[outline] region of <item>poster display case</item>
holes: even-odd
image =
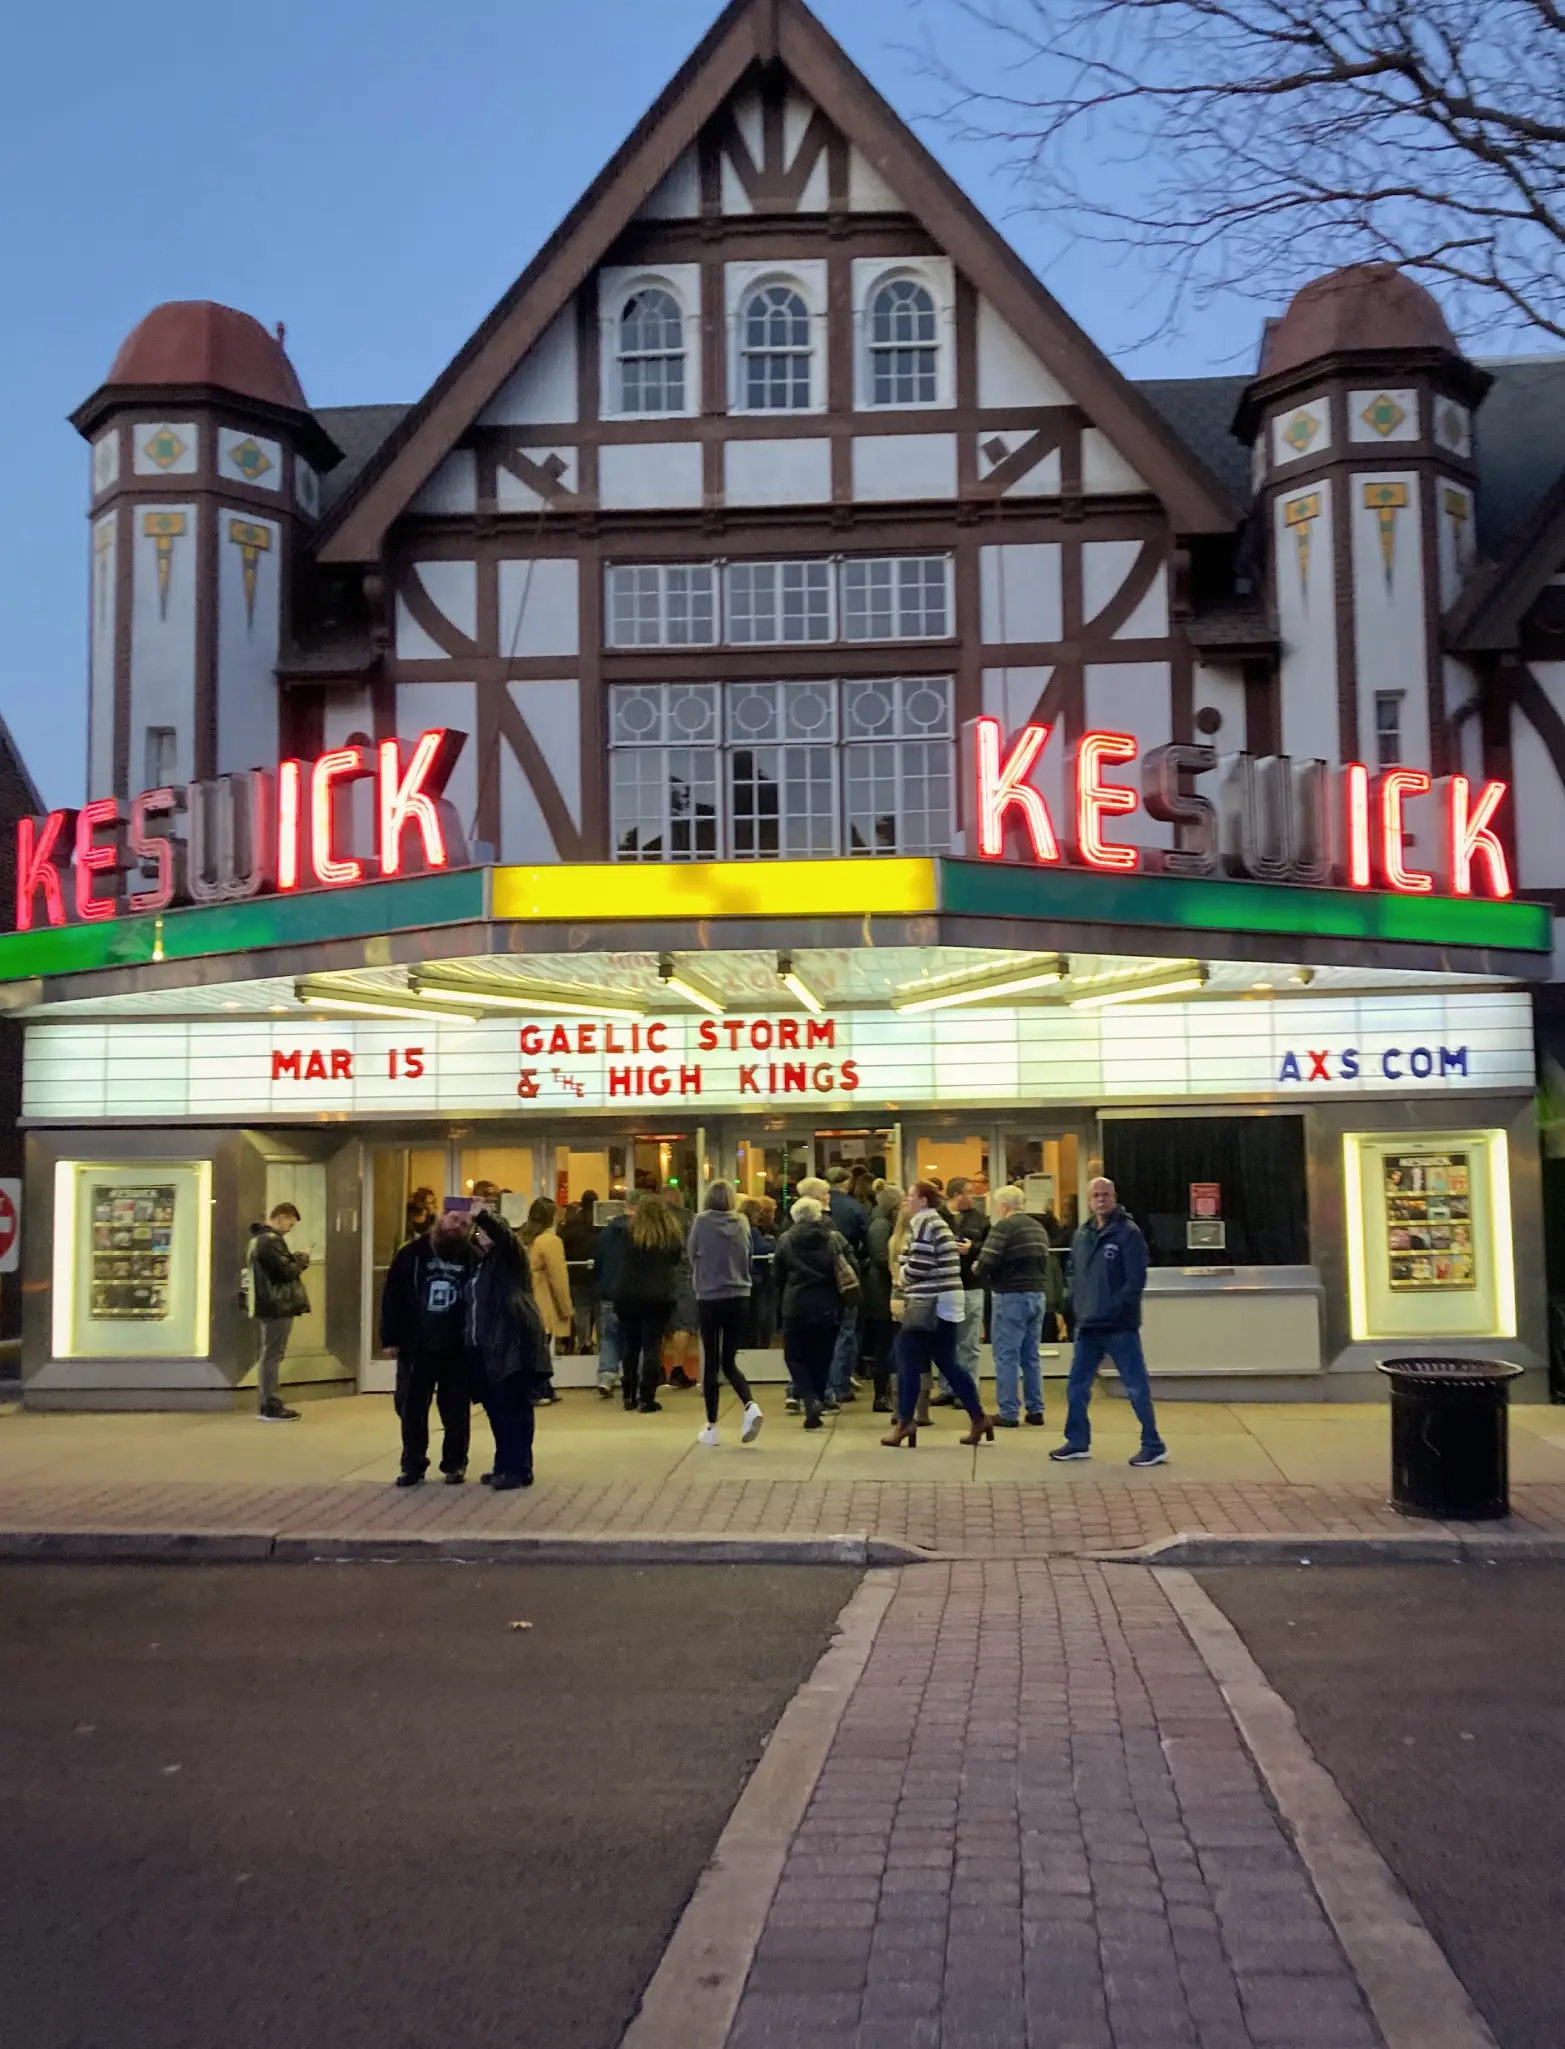
[[[63,1161],[56,1163],[53,1313],[53,1349],[55,1358],[204,1358],[209,1348],[211,1162],[207,1161]]]
[[[1515,1275],[1512,1252],[1508,1146],[1502,1129],[1459,1133],[1350,1134],[1343,1140],[1351,1325],[1355,1340],[1504,1338],[1516,1335]]]

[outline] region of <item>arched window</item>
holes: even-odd
[[[930,404],[937,402],[938,335],[935,303],[927,287],[913,278],[895,278],[883,283],[874,293],[870,303],[870,343],[871,403],[878,406]]]
[[[811,341],[809,312],[799,292],[788,284],[774,283],[760,287],[746,302],[742,324],[744,407],[753,410],[807,410],[811,402]]]
[[[683,321],[679,305],[670,291],[657,285],[639,289],[625,302],[619,321],[620,409],[627,414],[681,413],[685,407],[685,359]]]

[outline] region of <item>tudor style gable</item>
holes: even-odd
[[[325,574],[367,568],[384,658],[373,681],[318,691],[301,747],[452,724],[475,735],[451,792],[474,839],[509,860],[948,851],[965,829],[955,771],[958,726],[983,711],[1012,727],[1041,716],[1067,740],[1093,724],[1136,732],[1146,748],[1193,735],[1197,712],[1245,745],[1248,696],[1238,670],[1199,672],[1175,622],[1176,537],[1231,536],[1237,515],[1222,490],[1149,404],[1085,338],[796,0],[733,5],[518,285],[327,512],[315,548]]]

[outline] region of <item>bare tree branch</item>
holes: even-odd
[[[1565,340],[1565,8],[1556,0],[930,0],[982,34],[959,65],[927,43],[923,62],[942,84],[946,125],[959,137],[999,146],[1024,200],[1065,237],[1149,256],[1167,280],[1169,327],[1185,308],[1238,292],[1273,302],[1314,275],[1354,261],[1387,260],[1445,290],[1452,316],[1479,334],[1533,328]]]

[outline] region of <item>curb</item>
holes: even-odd
[[[793,1837],[802,1822],[846,1708],[862,1676],[896,1587],[895,1575],[886,1571],[868,1576],[839,1615],[835,1638],[783,1713],[718,1842],[621,2042],[620,2049],[724,2049]]]
[[[708,1564],[830,1565],[869,1568],[928,1562],[930,1554],[911,1545],[854,1532],[823,1536],[640,1533],[591,1535],[538,1533],[352,1535],[196,1530],[180,1531],[101,1530],[0,1532],[0,1561],[151,1562],[401,1563]]]
[[[1522,1532],[1482,1535],[1443,1527],[1423,1533],[1394,1533],[1383,1536],[1287,1534],[1223,1535],[1195,1532],[1182,1533],[1133,1550],[1087,1553],[1095,1562],[1137,1564],[1161,1568],[1239,1565],[1365,1565],[1446,1563],[1454,1564],[1565,1560],[1565,1534]]]
[[[1262,1780],[1287,1826],[1388,2049],[1497,2049],[1495,2038],[1413,1904],[1303,1734],[1292,1709],[1271,1685],[1232,1624],[1187,1571],[1158,1571],[1156,1580],[1221,1693]]]

